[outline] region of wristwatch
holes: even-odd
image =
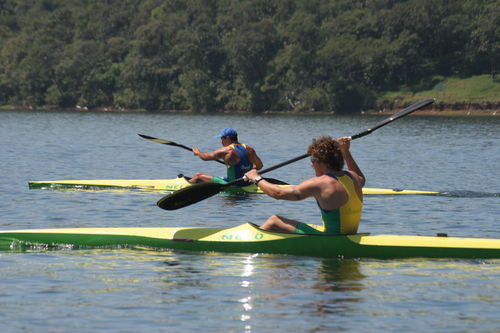
[[[255,184],[259,184],[257,183],[263,179],[261,176],[260,176],[259,176],[255,178],[254,183]]]

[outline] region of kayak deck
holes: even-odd
[[[417,257],[432,258],[500,258],[500,239],[468,238],[427,236],[371,235],[366,234],[344,235],[311,235],[267,232],[250,223],[246,223],[230,228],[83,228],[61,229],[43,229],[0,231],[0,249],[14,249],[16,244],[46,244],[50,246],[95,247],[130,246],[144,246],[177,250],[237,253],[262,253],[334,258],[413,258]]]
[[[192,185],[183,176],[171,179],[144,179],[128,180],[124,179],[106,180],[62,180],[40,181],[28,181],[29,189],[64,189],[87,190],[112,189],[132,189],[147,190],[176,191]],[[363,193],[367,195],[435,195],[440,192],[410,190],[390,189],[378,188],[363,188]],[[263,191],[252,183],[251,185],[242,187],[232,186],[225,188],[224,191],[232,193],[252,193],[263,194]],[[278,185],[281,186],[291,186],[289,185]]]

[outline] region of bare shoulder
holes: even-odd
[[[321,190],[324,185],[324,181],[323,181],[321,176],[319,177],[313,177],[306,180],[295,186],[295,190],[301,193],[303,197],[307,197],[316,196]]]
[[[361,176],[355,172],[351,170],[349,170],[349,174],[350,173],[352,177],[351,177],[354,181],[357,186],[362,187],[364,186],[365,181],[364,177]]]
[[[248,153],[253,153],[251,154],[255,153],[255,152],[254,148],[246,144],[245,143],[245,147]]]
[[[303,181],[298,185],[296,186],[308,186],[306,187],[312,186],[316,186],[322,183],[322,176],[318,177],[312,177]]]
[[[355,188],[356,191],[360,199],[362,200],[363,198],[362,188],[364,187],[365,183],[365,179],[364,177],[359,175],[355,172],[351,170],[349,170],[350,175],[351,173],[351,178],[353,181]]]
[[[221,152],[225,153],[233,151],[233,149],[232,149],[228,146],[223,146],[225,147],[221,147],[216,150],[216,152]]]
[[[214,151],[214,155],[218,158],[223,158],[229,154],[231,154],[232,151],[233,150],[228,147],[222,147]]]

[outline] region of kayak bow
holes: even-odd
[[[423,257],[428,258],[500,258],[500,239],[468,238],[425,236],[372,235],[366,234],[344,235],[312,235],[279,233],[265,231],[250,223],[246,223],[230,228],[90,228],[22,230],[0,231],[0,249],[15,249],[16,245],[45,244],[52,246],[65,246],[70,245],[77,248],[98,247],[144,246],[177,250],[235,253],[263,253],[335,258],[378,258],[382,259]]]
[[[185,177],[181,176],[173,179],[164,179],[150,180],[146,179],[132,180],[117,179],[113,180],[62,180],[40,181],[30,181],[28,184],[30,189],[68,189],[87,190],[110,189],[131,189],[150,190],[175,191],[193,185],[187,181]],[[363,193],[369,195],[413,195],[417,194],[428,195],[435,195],[440,192],[410,190],[391,189],[379,188],[363,188]],[[224,189],[225,192],[236,193],[254,193],[263,194],[263,191],[252,183],[251,185],[241,187],[233,186]],[[282,186],[291,186],[289,185],[279,185]]]

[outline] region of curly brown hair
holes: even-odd
[[[327,165],[327,167],[333,171],[341,171],[344,166],[344,160],[339,144],[336,140],[329,136],[324,136],[317,139],[313,139],[311,144],[309,146],[307,152],[312,156],[316,158]]]

